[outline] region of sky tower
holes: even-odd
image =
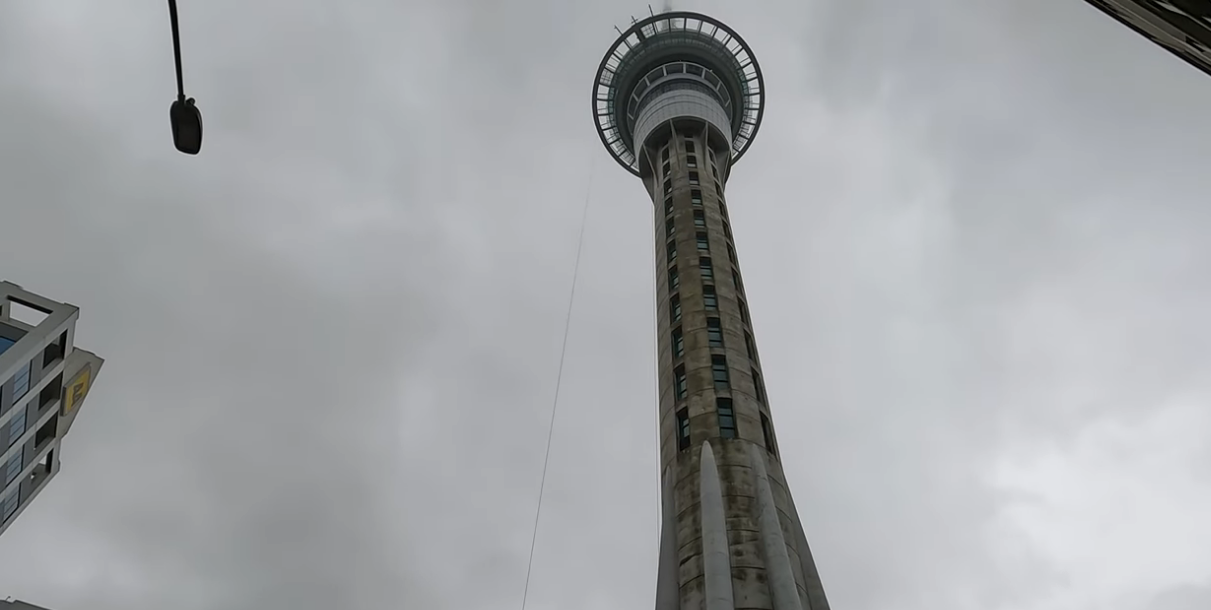
[[[667,11],[635,23],[615,41],[598,68],[593,91],[594,120],[603,143],[622,167],[641,179],[654,203],[657,277],[659,417],[663,517],[655,610],[830,610],[783,472],[729,221],[724,190],[732,165],[745,154],[761,124],[764,102],[763,77],[752,51],[739,35],[719,21],[697,13]]]

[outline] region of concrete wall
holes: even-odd
[[[753,371],[762,377],[760,361],[748,316],[742,279],[731,235],[724,189],[730,152],[722,146],[707,154],[707,127],[686,130],[679,122],[679,131],[663,141],[648,141],[654,172],[645,182],[653,198],[657,241],[658,349],[661,466],[665,489],[666,527],[675,527],[676,536],[665,536],[662,545],[674,544],[676,549],[662,549],[662,580],[676,557],[679,610],[701,610],[705,608],[700,476],[701,445],[705,441],[712,446],[722,487],[735,609],[773,609],[757,514],[757,496],[748,445],[756,445],[765,464],[803,609],[829,610],[800,527],[777,455],[776,442],[767,443],[761,426],[762,417],[774,420]],[[736,420],[736,438],[721,437],[716,398],[730,396]],[[729,387],[717,390],[712,371],[712,358],[726,356]],[[707,318],[719,318],[723,333],[723,347],[711,347],[708,342]],[[690,436],[687,448],[679,446],[677,412],[688,408]],[[683,400],[676,396],[674,370],[684,366],[689,394]],[[703,298],[705,286],[714,286],[718,308],[708,309]],[[679,358],[674,352],[672,332],[680,327],[685,349]],[[699,257],[710,257],[713,279],[703,279]],[[680,321],[671,320],[670,299],[674,294],[680,299]],[[708,235],[709,253],[700,252],[697,244],[700,231]],[[668,269],[675,264],[680,284],[671,290]],[[665,177],[671,182],[672,212],[667,214]],[[659,599],[668,607],[668,582],[661,582]],[[670,146],[668,172],[664,171],[662,149]],[[668,259],[668,241],[676,240],[675,260]],[[705,227],[695,225],[695,211],[705,219]],[[693,202],[692,192],[701,191],[701,205]],[[698,185],[690,184],[690,172],[697,172]],[[672,237],[667,236],[668,219],[673,221]],[[691,142],[695,152],[687,153],[686,141]],[[687,166],[692,155],[698,167]]]

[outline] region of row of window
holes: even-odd
[[[731,398],[727,397],[717,397],[716,402],[716,412],[721,438],[732,439],[738,437],[737,422]],[[679,452],[691,448],[691,433],[688,407],[682,407],[676,414],[677,439]],[[760,412],[760,423],[765,444],[769,452],[776,457],[777,452],[772,431],[772,424],[766,413]]]
[[[678,325],[681,317],[681,306],[679,294],[670,294],[670,321],[675,327],[672,332],[672,352],[674,360],[674,388],[677,401],[688,398],[688,387],[684,366],[675,362],[684,356],[684,339],[682,327]],[[736,267],[737,262],[725,205],[713,152],[708,149],[715,188],[720,197],[719,206],[724,219],[723,230],[728,240],[725,244],[729,260],[732,264],[732,281],[738,293],[742,293],[743,287]],[[735,438],[737,433],[735,416],[731,397],[719,396],[716,406],[720,435],[725,438]],[[714,271],[710,256],[699,256],[699,270],[704,281],[703,290],[704,305],[708,311],[719,309],[714,284]],[[667,237],[674,237],[673,205],[669,152],[667,147],[662,152]],[[746,353],[752,365],[750,370],[757,399],[764,405],[766,398],[763,381],[756,367],[757,357],[751,334],[745,327],[744,336]],[[712,356],[712,378],[717,392],[730,390],[729,369],[725,355],[716,354]],[[677,412],[678,445],[683,450],[690,446],[690,431],[687,406]],[[676,264],[677,246],[675,238],[667,243],[670,293],[679,288],[679,276]],[[707,317],[708,346],[712,348],[724,347],[721,319],[717,317]],[[694,208],[693,221],[696,227],[705,229],[705,215],[702,209],[702,194],[700,189],[691,189],[691,203]],[[768,416],[761,412],[761,425],[766,447],[776,455],[772,429]],[[698,166],[694,142],[687,137],[685,141],[688,168],[696,170]],[[710,254],[709,236],[705,230],[695,234],[697,248],[700,254]],[[745,303],[741,298],[738,302],[742,320],[747,327],[749,318]],[[698,171],[689,171],[690,186],[700,186]]]

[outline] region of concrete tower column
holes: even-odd
[[[656,610],[830,610],[783,473],[724,191],[732,165],[745,153],[760,123],[763,105],[762,77],[754,57],[742,39],[723,24],[697,13],[669,12],[639,22],[621,36],[601,64],[595,86],[594,110],[602,140],[619,163],[642,180],[653,204],[656,246],[660,446],[664,514]]]

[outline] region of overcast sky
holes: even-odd
[[[63,472],[0,540],[0,593],[59,610],[507,610],[520,605],[582,206],[592,197],[530,596],[530,610],[650,609],[657,577],[651,211],[640,184],[608,158],[591,126],[589,95],[593,71],[616,34],[646,2],[407,0],[181,0],[187,88],[205,113],[206,141],[198,158],[173,151],[166,111],[175,94],[167,11],[162,1],[8,0],[0,9],[0,278],[82,307],[76,342],[108,360],[62,451]],[[769,98],[763,129],[729,182],[732,216],[787,472],[833,606],[839,610],[1202,610],[1211,606],[1211,323],[1211,205],[1211,80],[1079,0],[681,0],[674,5],[718,16],[748,39],[764,69]]]

